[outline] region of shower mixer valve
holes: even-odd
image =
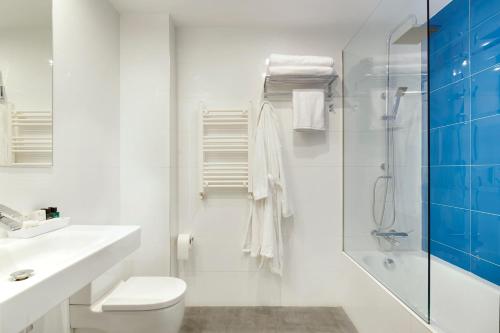
[[[400,244],[399,239],[408,237],[410,235],[406,232],[400,232],[393,229],[390,230],[385,232],[384,231],[376,230],[371,231],[371,235],[378,238],[382,238],[394,246],[399,246]]]
[[[393,229],[389,230],[390,231],[385,232],[377,230],[373,230],[371,233],[373,236],[378,237],[407,237],[410,235],[406,232],[400,232]]]

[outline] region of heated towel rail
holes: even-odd
[[[52,111],[12,111],[10,114],[9,152],[10,156],[10,164],[14,166],[48,166],[52,164]]]
[[[206,193],[210,189],[247,189],[250,193],[249,184],[249,162],[251,127],[251,106],[247,109],[215,110],[208,109],[203,106],[201,107],[200,124],[201,131],[200,136],[200,195],[202,199],[206,197]]]

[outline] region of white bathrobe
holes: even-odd
[[[249,253],[253,257],[261,257],[263,262],[268,261],[272,272],[282,275],[283,263],[283,245],[281,224],[283,219],[293,215],[287,195],[286,184],[283,165],[278,121],[270,103],[264,103],[261,108],[260,116],[257,123],[254,141],[254,154],[252,164],[252,180],[253,198],[250,204],[250,214],[248,220],[248,226],[243,251]]]

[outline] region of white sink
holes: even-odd
[[[30,239],[0,239],[0,333],[17,333],[41,317],[51,309],[72,295],[130,254],[140,246],[140,226],[105,226],[75,225]],[[34,269],[34,275],[24,281],[11,281],[10,273],[24,269]]]

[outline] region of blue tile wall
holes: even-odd
[[[474,0],[470,2],[471,20],[471,27],[475,27],[479,24],[487,20],[495,15],[500,12],[500,1],[488,0]]]
[[[474,210],[500,215],[500,165],[495,166],[476,166],[472,168],[472,179],[471,184],[472,188],[471,199],[471,208]]]
[[[473,74],[490,67],[500,62],[500,27],[499,23],[500,19],[500,15],[497,15],[480,24],[469,33],[471,38],[470,43],[470,56],[472,64],[472,74]]]
[[[460,209],[453,207],[431,204],[431,230],[432,240],[465,252],[469,251],[470,247],[470,234],[471,230],[470,223],[470,211],[466,209]]]
[[[453,0],[430,20],[430,25],[437,29],[429,38],[430,127],[429,132],[430,147],[429,178],[430,197],[423,206],[430,205],[430,218],[425,224],[430,223],[430,235],[424,234],[424,238],[430,237],[430,251],[434,255],[500,286],[500,0]],[[427,242],[422,242],[423,249],[427,251]]]
[[[491,263],[480,259],[476,257],[472,256],[470,264],[470,271],[475,274],[496,284],[500,286],[500,266]]]
[[[467,209],[470,208],[470,166],[448,166],[442,167],[430,165],[430,202],[438,204]]]
[[[430,130],[430,139],[433,144],[430,148],[430,163],[433,165],[470,165],[470,127],[468,123],[461,123],[433,129]]]
[[[492,263],[500,263],[500,216],[478,212],[472,212],[471,225],[471,253]]]
[[[432,239],[430,243],[431,254],[440,258],[461,268],[470,271],[470,257],[467,253],[453,248],[437,242]]]
[[[459,38],[464,37],[465,33],[468,32],[468,18],[469,14],[468,7],[468,0],[455,0],[450,3],[445,10],[438,12],[432,19],[431,24],[436,31],[430,35],[430,47],[435,51],[446,46],[451,42]]]
[[[471,108],[474,110],[472,114],[472,119],[476,119],[500,114],[500,98],[499,94],[500,88],[500,65],[497,65],[475,75],[471,79],[471,94],[470,98],[471,104]],[[452,103],[448,103],[454,107],[454,113],[458,113],[461,112],[459,101]],[[445,115],[439,115],[443,112],[437,112],[436,118],[438,118],[437,123],[439,123],[439,120],[446,117]],[[448,114],[447,117],[452,118],[459,119],[459,116]],[[464,108],[464,114],[470,110]],[[436,101],[436,106],[439,106],[438,101]],[[463,80],[460,82],[465,82],[468,80]],[[457,99],[457,97],[451,97],[453,98]]]
[[[430,87],[431,91],[452,83],[469,76],[469,40],[468,35],[452,42],[446,46],[438,50],[434,51],[433,58],[435,65],[430,68]]]
[[[500,164],[500,116],[481,118],[473,121],[471,125],[471,141],[472,163],[478,165]]]
[[[458,123],[468,121],[470,117],[470,87],[466,79],[444,87],[431,93],[430,96],[430,102],[433,108],[433,111],[430,115],[430,129],[434,128]],[[478,81],[476,86],[472,86],[476,89],[476,96],[483,96],[490,93],[489,88],[493,80],[486,76],[482,81]]]

